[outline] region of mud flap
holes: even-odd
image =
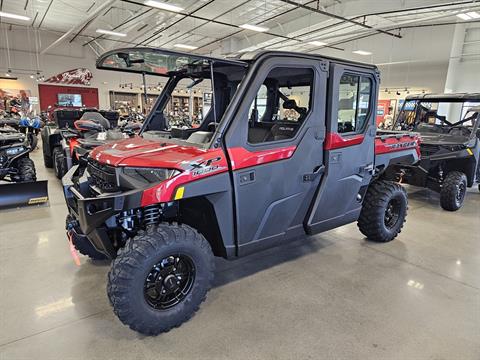
[[[42,204],[48,202],[48,194],[47,179],[42,181],[0,184],[0,209],[14,207],[29,205]]]

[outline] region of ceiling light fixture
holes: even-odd
[[[269,30],[268,28],[254,25],[248,24],[242,24],[244,25],[240,25],[240,27],[245,29],[260,32],[265,32]]]
[[[463,20],[471,20],[472,18],[468,15],[464,13],[460,13],[462,14],[457,14],[456,16]]]
[[[184,44],[174,44],[174,48],[175,47],[191,50],[194,50],[198,48],[197,46],[188,45]]]
[[[324,46],[328,44],[326,42],[318,41],[311,41],[307,43],[315,46]]]
[[[125,37],[128,35],[124,33],[117,32],[101,29],[97,29],[96,32],[102,34],[114,36]]]
[[[31,18],[26,16],[9,13],[0,11],[0,17],[12,18],[13,19],[26,21],[30,21],[31,19]]]
[[[478,12],[472,11],[474,12],[468,12],[466,15],[470,16],[473,19],[478,19],[480,18],[480,14]]]
[[[180,12],[184,10],[184,8],[183,8],[169,4],[168,4],[161,2],[152,0],[148,0],[144,2],[145,5],[161,9],[174,12]]]
[[[362,50],[356,50],[354,51],[353,52],[353,53],[364,56],[371,55],[372,55],[372,53],[368,51]]]

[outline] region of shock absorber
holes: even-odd
[[[158,205],[152,205],[145,207],[143,210],[143,220],[145,225],[154,225],[159,223],[160,221],[161,215],[161,211]]]

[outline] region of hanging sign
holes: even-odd
[[[78,69],[69,70],[51,77],[44,81],[50,83],[67,84],[90,85],[90,82],[93,76],[90,70],[86,68],[76,68]]]

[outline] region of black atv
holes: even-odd
[[[421,161],[415,165],[402,167],[402,181],[411,185],[428,188],[440,193],[440,203],[443,209],[450,211],[456,211],[462,207],[466,195],[467,187],[472,187],[475,182],[480,180],[479,158],[480,152],[480,93],[474,94],[432,94],[414,95],[407,97],[403,106],[393,126],[397,130],[404,130],[415,131],[421,134],[422,140],[421,147]]]
[[[48,122],[41,132],[44,163],[46,167],[54,168],[55,174],[60,180],[72,166],[78,163],[74,150],[80,138],[89,137],[102,131],[117,127],[118,119],[118,113],[114,111],[106,111],[89,108],[81,109],[72,109],[60,108],[53,111],[52,116],[52,121]],[[75,125],[77,120],[91,120],[101,126],[98,128],[78,129]]]
[[[31,182],[36,181],[36,173],[34,163],[29,157],[29,153],[31,150],[26,135],[17,131],[9,126],[2,126],[0,125],[0,180],[3,180],[13,182]]]

